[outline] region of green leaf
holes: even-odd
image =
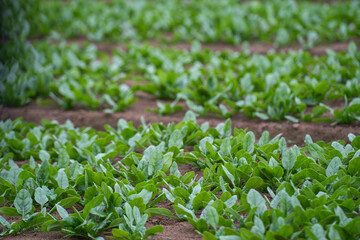
[[[40,186],[45,185],[47,183],[49,175],[49,171],[50,167],[48,160],[44,160],[39,169],[37,173],[36,179]]]
[[[87,203],[88,204],[84,207],[83,212],[83,218],[86,219],[87,219],[88,216],[90,212],[90,210],[96,207],[101,204],[104,200],[104,195],[101,194],[97,196]]]
[[[171,135],[169,141],[169,148],[173,146],[177,147],[180,150],[183,145],[183,139],[182,132],[180,130],[176,129]]]
[[[145,235],[144,237],[155,235],[158,233],[159,233],[163,232],[164,228],[160,225],[159,225],[152,227],[148,229],[145,231]]]
[[[349,174],[353,176],[357,174],[359,175],[360,171],[360,157],[355,157],[357,158],[354,158],[349,162],[348,169]]]
[[[194,121],[192,122],[196,123],[196,114],[193,112],[189,110],[190,111],[187,111],[184,117],[183,121],[186,123],[190,121]]]
[[[286,149],[282,157],[282,164],[284,168],[288,171],[290,171],[293,167],[295,164],[297,156],[295,151],[293,150],[295,149]]]
[[[119,229],[114,229],[116,228],[112,229],[112,232],[113,236],[120,238],[128,238],[130,234],[129,232]]]
[[[245,187],[248,189],[250,189],[255,188],[253,189],[260,188],[263,184],[264,182],[262,178],[257,176],[254,176],[252,177],[246,182]]]
[[[41,205],[42,206],[43,206],[48,202],[48,198],[47,198],[45,190],[39,187],[37,189],[36,187],[35,194],[35,201]]]
[[[64,173],[64,169],[60,169],[58,172],[58,174],[56,178],[56,180],[60,188],[65,189],[67,189],[69,186],[69,181],[67,176],[65,172]]]
[[[60,202],[56,203],[64,208],[69,208],[71,207],[76,203],[80,201],[80,198],[78,197],[69,197],[64,199],[63,198]]]
[[[133,209],[133,215],[137,226],[138,224],[139,226],[139,222],[140,223],[142,218],[138,207],[136,206],[134,206]]]
[[[50,159],[50,155],[47,151],[43,150],[40,150],[39,155],[40,160],[42,160],[42,162],[49,161]]]
[[[147,190],[148,189],[145,189],[141,190],[141,192],[137,194],[133,194],[128,197],[128,200],[132,200],[136,198],[141,197],[143,200],[144,204],[148,204],[148,203],[152,198],[153,193]]]
[[[229,119],[231,118],[227,119],[224,125],[223,130],[223,137],[227,137],[231,136],[232,131],[231,126],[231,119]]]
[[[264,131],[261,136],[258,142],[258,146],[262,146],[268,144],[269,142],[270,136],[268,131]]]
[[[342,163],[339,157],[334,157],[330,162],[327,168],[326,169],[326,176],[329,177],[333,175],[337,174],[339,168],[342,164]]]
[[[250,204],[251,208],[257,207],[256,213],[261,216],[267,209],[266,205],[266,201],[265,200],[261,195],[260,193],[253,189],[251,189],[247,195],[247,202]]]
[[[251,132],[246,133],[245,138],[244,136],[243,148],[246,152],[251,154],[254,151],[255,137],[254,133],[250,131]]]
[[[12,217],[13,216],[21,216],[21,215],[16,208],[8,207],[1,207],[0,209],[0,213],[6,216]]]
[[[149,216],[159,215],[166,216],[172,218],[177,219],[171,212],[171,211],[165,208],[149,208],[145,210],[145,213],[150,215]]]
[[[208,203],[211,199],[211,194],[208,192],[203,191],[199,193],[198,193],[193,200],[193,209],[196,211],[207,206]]]
[[[63,168],[67,167],[70,161],[70,158],[68,152],[67,153],[66,149],[61,149],[59,153],[58,159],[58,163],[57,167],[59,168]]]
[[[228,177],[232,184],[235,186],[235,178],[224,165],[221,165],[222,169],[224,172],[226,176],[227,177]]]
[[[182,182],[185,184],[187,184],[191,182],[191,179],[193,179],[195,175],[195,172],[193,171],[189,171],[191,172],[188,172],[185,174],[184,175],[182,178]]]
[[[217,228],[217,226],[219,222],[219,217],[218,213],[214,207],[210,206],[208,206],[207,209],[207,219],[210,225],[216,230]]]
[[[340,240],[341,238],[340,234],[338,232],[334,226],[335,225],[331,225],[330,230],[328,232],[328,236],[330,240]]]
[[[2,226],[4,226],[2,227],[6,229],[3,229],[3,233],[1,234],[0,235],[0,236],[3,235],[4,231],[5,232],[7,227],[7,229],[10,229],[11,227],[10,223],[4,218],[1,216],[0,217],[0,225]]]
[[[174,161],[171,166],[170,169],[170,174],[171,174],[179,178],[181,177],[181,174],[178,168],[178,166],[176,162]]]
[[[230,157],[231,155],[231,142],[230,138],[227,138],[223,140],[220,147],[220,152],[222,155]]]
[[[355,148],[360,149],[360,136],[356,136],[351,142],[351,145]]]
[[[216,236],[209,232],[205,231],[204,233],[203,231],[203,239],[206,240],[217,240],[218,238]]]
[[[161,170],[165,172],[167,172],[170,168],[172,164],[173,160],[173,152],[169,152],[163,155],[163,166]]]
[[[235,205],[238,199],[239,198],[235,195],[232,196],[227,200],[223,203],[226,205],[226,207],[230,208]]]
[[[324,229],[323,228],[320,224],[316,224],[311,227],[312,234],[313,233],[316,237],[316,239],[321,240],[325,240],[327,239],[325,233]]]
[[[67,209],[65,209],[58,204],[57,203],[56,208],[61,218],[64,219],[68,217],[69,217],[69,215],[67,211],[65,210]]]
[[[21,214],[24,218],[27,213],[31,212],[32,208],[32,205],[33,201],[30,194],[26,189],[21,189],[16,196],[14,203],[15,206],[19,214]]]

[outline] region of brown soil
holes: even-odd
[[[6,240],[29,240],[35,240],[33,239],[42,240],[48,240],[53,239],[51,240],[61,239],[65,239],[63,234],[59,232],[53,232],[47,233],[40,231],[27,231],[23,233],[15,236],[11,235],[1,237],[1,239]]]
[[[133,104],[126,110],[122,112],[111,114],[107,114],[100,111],[94,111],[82,109],[63,111],[54,106],[40,106],[33,102],[18,108],[0,106],[0,120],[13,119],[21,117],[26,121],[33,122],[37,124],[41,124],[41,119],[56,120],[60,123],[64,123],[68,118],[72,121],[76,127],[90,126],[98,130],[103,130],[103,126],[106,124],[116,127],[117,123],[120,118],[133,122],[135,126],[141,125],[141,117],[144,117],[147,123],[152,123],[161,122],[165,124],[172,122],[179,123],[182,119],[186,112],[186,108],[179,112],[168,116],[158,116],[157,114],[146,111],[147,108],[156,108],[156,98],[140,91],[136,96],[140,99]],[[359,122],[348,125],[339,125],[331,126],[331,124],[326,122],[316,123],[309,122],[295,123],[287,121],[276,122],[264,121],[257,119],[250,119],[241,114],[237,114],[232,117],[232,127],[246,129],[254,132],[258,139],[262,132],[266,130],[270,132],[270,137],[273,137],[280,133],[287,139],[289,144],[295,144],[303,147],[306,134],[310,134],[315,142],[322,140],[326,142],[337,140],[343,140],[348,141],[348,134],[352,133],[356,135],[360,135]],[[200,125],[205,122],[209,122],[210,126],[215,127],[216,125],[225,121],[222,117],[211,114],[206,117],[199,117],[197,121]],[[333,104],[339,105],[338,100]]]
[[[177,239],[181,240],[192,239],[202,239],[201,235],[196,233],[194,227],[190,223],[175,219],[163,216],[156,215],[158,216],[153,216],[149,218],[145,226],[148,228],[158,225],[162,225],[164,229],[162,233],[157,234],[153,239],[157,240],[166,239]],[[172,207],[172,202],[165,200],[155,205],[160,208],[164,208],[168,209],[176,216]]]
[[[274,45],[270,43],[256,42],[249,42],[248,47],[250,53],[255,54],[267,54],[270,50],[274,50],[277,52],[283,52],[296,51],[305,50],[302,46],[298,44],[294,44],[289,46],[279,47],[274,47]],[[337,52],[342,52],[348,50],[348,46],[351,41],[355,42],[358,45],[360,45],[360,38],[352,38],[351,40],[344,42],[338,42],[319,45],[307,50],[313,55],[318,56],[326,54],[327,50],[331,50]],[[120,49],[125,50],[127,45],[123,43],[101,42],[91,41],[83,37],[77,37],[79,38],[67,39],[68,44],[75,43],[81,46],[85,43],[88,42],[95,44],[99,51],[101,51],[110,54],[116,49]],[[212,51],[227,51],[239,52],[243,51],[243,44],[234,45],[218,42],[220,43],[206,43],[202,44],[202,49],[208,49]],[[148,42],[151,46],[156,47],[175,49],[180,50],[191,50],[191,44],[186,42],[178,43],[163,43],[153,40]],[[30,42],[42,41],[46,39],[46,38],[41,37],[30,39]]]

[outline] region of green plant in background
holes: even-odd
[[[32,99],[41,97],[41,102],[46,102],[49,97],[63,109],[70,109],[79,105],[92,110],[103,108],[110,113],[122,111],[138,99],[134,96],[137,91],[144,91],[160,99],[174,100],[173,104],[158,105],[159,109],[151,110],[160,114],[171,114],[182,109],[177,101],[184,101],[189,109],[203,116],[210,111],[227,118],[239,112],[251,118],[257,117],[262,119],[300,121],[332,121],[336,123],[350,123],[358,119],[356,99],[360,91],[358,80],[359,55],[355,44],[351,43],[347,52],[341,53],[330,52],[323,57],[311,57],[308,52],[292,52],[284,54],[250,55],[243,53],[232,53],[228,52],[214,53],[207,50],[186,52],[177,50],[162,50],[146,46],[129,46],[127,51],[114,51],[109,64],[109,57],[98,51],[94,45],[86,44],[82,47],[62,43],[49,47],[44,43],[38,43],[33,46],[14,43],[6,44],[1,66],[3,79],[0,83],[0,90],[3,94],[0,99],[2,104],[18,106],[24,105]],[[325,106],[324,102],[335,100],[345,96],[350,105],[337,111]],[[130,87],[127,82],[129,78],[136,79],[134,84]],[[326,111],[334,117],[322,117]],[[312,113],[305,113],[309,107],[313,107]],[[16,55],[10,55],[16,49],[20,49]],[[12,60],[8,61],[7,56]]]
[[[166,33],[171,33],[171,41],[177,41],[224,42],[235,44],[245,41],[259,40],[273,43],[277,46],[286,45],[297,42],[307,47],[323,42],[344,41],[358,36],[359,23],[359,1],[345,1],[328,4],[321,4],[308,1],[286,1],[274,0],[263,2],[256,1],[242,2],[233,0],[184,2],[173,0],[158,0],[150,2],[144,0],[130,1],[118,0],[110,2],[94,1],[89,2],[84,0],[64,3],[60,1],[34,1],[29,4],[22,1],[15,1],[3,0],[4,18],[2,22],[5,28],[3,35],[13,37],[13,32],[21,32],[25,36],[38,36],[51,35],[55,31],[67,38],[84,36],[91,40],[101,41],[106,40],[120,41],[135,40],[149,40],[154,39],[166,41]],[[13,16],[20,16],[14,23],[10,21]],[[13,28],[13,23],[18,27]]]

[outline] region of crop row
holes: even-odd
[[[194,112],[188,112],[182,122],[166,126],[160,123],[149,125],[144,122],[137,130],[131,123],[120,119],[116,129],[105,124],[105,131],[98,132],[88,127],[75,128],[70,121],[62,125],[44,120],[40,126],[19,120],[0,122],[0,214],[0,224],[4,227],[1,235],[16,234],[36,227],[46,232],[59,231],[68,236],[81,236],[100,240],[103,232],[111,229],[114,239],[143,239],[162,231],[162,225],[146,229],[147,219],[155,215],[161,215],[189,222],[204,239],[288,239],[357,239],[360,235],[359,203],[360,199],[360,136],[349,134],[350,145],[340,141],[315,143],[308,134],[305,139],[306,146],[302,148],[287,146],[286,140],[279,135],[270,140],[268,132],[264,132],[257,142],[253,133],[240,129],[232,129],[230,119],[212,129],[207,122],[198,126]],[[197,176],[194,171],[179,173],[180,164],[191,164],[202,171]],[[156,207],[163,201],[171,203],[171,209]],[[8,216],[21,216],[21,221],[7,222]]]
[[[115,49],[111,57],[99,52],[94,45],[85,44],[83,48],[63,42],[56,44],[41,42],[31,45],[27,43],[9,42],[2,47],[0,72],[2,80],[0,84],[0,104],[15,106],[24,105],[33,98],[40,97],[46,100],[50,97],[63,109],[70,109],[77,105],[92,109],[106,108],[106,112],[122,111],[136,101],[135,95],[136,91],[143,91],[153,95],[159,100],[163,99],[174,100],[172,104],[158,102],[159,108],[150,110],[162,114],[170,114],[181,109],[180,101],[186,102],[189,109],[203,115],[210,111],[225,117],[241,112],[252,118],[258,117],[262,119],[301,121],[331,121],[335,123],[350,123],[360,118],[360,83],[360,55],[355,44],[351,43],[347,52],[337,53],[330,51],[325,55],[320,57],[312,56],[306,51],[279,53],[270,52],[265,55],[249,54],[245,44],[243,52],[238,53],[226,52],[212,52],[208,50],[200,50],[200,45],[195,42],[190,51],[185,51],[155,48],[145,45],[141,46],[129,45],[126,51]],[[325,102],[345,98],[345,107],[335,110],[323,103]],[[138,84],[129,86],[129,79]]]
[[[148,1],[144,0],[130,1],[123,0],[103,1],[33,1],[29,2],[10,0],[4,0],[0,2],[3,10],[2,19],[2,36],[9,38],[21,36],[43,36],[57,32],[66,37],[75,37],[84,36],[93,40],[144,40],[155,39],[166,40],[166,34],[170,34],[173,41],[188,41],[197,40],[203,42],[216,42],[221,41],[236,44],[246,40],[258,40],[275,43],[275,45],[285,45],[296,41],[307,47],[310,47],[317,43],[327,41],[347,40],[359,36],[360,22],[360,1],[341,1],[330,4],[321,4],[310,1],[283,1],[279,0],[263,1],[238,1],[234,0],[214,1],[188,1],[164,0]]]

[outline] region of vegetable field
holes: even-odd
[[[251,1],[113,0],[30,0],[0,0],[0,236],[4,239],[221,239],[360,239],[360,44],[360,1],[288,0]]]

